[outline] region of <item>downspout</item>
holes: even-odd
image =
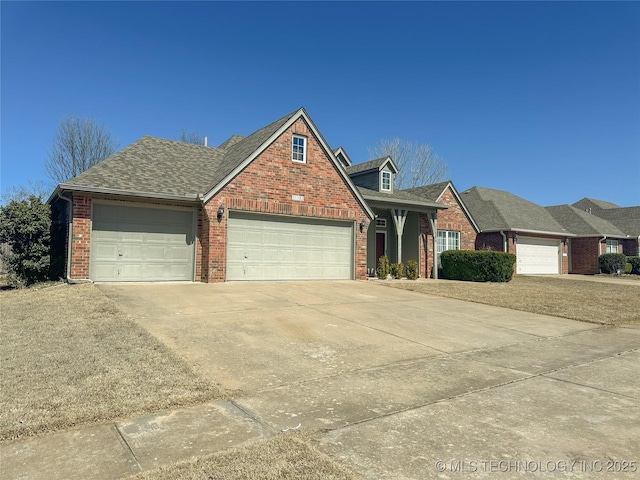
[[[598,273],[600,273],[599,262],[598,260],[600,255],[601,255],[601,246],[600,248],[601,242],[606,241],[607,237],[607,235],[604,236],[598,241],[597,246],[597,252],[596,263],[598,270],[597,274]]]
[[[60,191],[57,193],[57,197],[67,202],[69,207],[68,234],[67,254],[66,271],[66,279],[69,284],[88,283],[94,283],[89,279],[72,279],[70,275],[71,267],[72,248],[73,226],[73,205],[71,199],[63,196]]]
[[[437,280],[438,278],[437,250],[437,210],[436,212],[428,213],[428,217],[432,233],[432,248],[433,256],[432,277]],[[426,271],[425,273],[425,279],[426,277]]]
[[[503,250],[505,253],[508,252],[508,244],[507,237],[505,233],[505,231],[500,231],[501,236],[502,234],[503,240]]]

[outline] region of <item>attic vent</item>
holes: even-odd
[[[590,208],[586,208],[585,211],[586,212],[590,214],[592,213],[592,209]]]

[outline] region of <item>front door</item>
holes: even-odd
[[[380,257],[385,255],[385,243],[386,237],[385,233],[381,232],[376,232],[376,268]]]

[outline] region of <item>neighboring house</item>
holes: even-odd
[[[364,279],[367,275],[367,251],[368,233],[377,231],[376,227],[369,228],[375,214],[365,199],[366,192],[357,188],[304,109],[300,109],[245,137],[235,135],[216,148],[195,145],[145,136],[67,182],[59,185],[49,200],[53,208],[68,213],[67,244],[60,249],[67,252],[67,277],[72,280],[118,281],[175,280],[214,282],[230,280],[293,279]],[[416,244],[423,212],[435,212],[439,206],[426,203],[410,213],[411,202],[397,203],[392,191],[387,202],[397,208],[396,223],[408,218],[406,229],[412,231],[413,245],[406,239],[405,252],[418,256]]]
[[[351,179],[375,214],[374,224],[368,229],[367,246],[367,272],[374,276],[378,260],[382,255],[387,256],[392,263],[401,262],[405,264],[410,260],[418,261],[420,277],[437,276],[437,269],[433,269],[433,253],[436,249],[435,239],[432,232],[436,230],[438,211],[448,208],[444,204],[430,200],[403,190],[395,190],[394,185],[395,176],[398,172],[398,168],[390,157],[384,157],[359,164],[353,165],[343,149],[339,148],[335,152],[342,163]]]
[[[571,205],[590,214],[591,214],[606,220],[615,226],[627,235],[626,240],[622,241],[622,253],[628,256],[640,256],[640,206],[624,207],[620,207],[612,203],[588,198],[585,198]]]
[[[606,253],[623,253],[623,246],[626,242],[630,242],[628,235],[606,220],[569,205],[560,205],[545,208],[556,220],[576,236],[569,240],[569,273],[580,274],[599,274],[599,255]]]
[[[458,192],[451,181],[443,182],[409,189],[405,191],[435,203],[445,204],[449,208],[438,212],[437,223],[437,238],[436,245],[437,263],[439,266],[439,257],[442,252],[448,250],[475,250],[476,237],[479,229],[462,201]]]
[[[523,274],[553,274],[568,273],[568,241],[574,235],[557,221],[545,208],[505,191],[491,189],[480,187],[474,187],[461,193],[460,198],[478,227],[475,248],[479,250],[489,249],[517,254],[516,272]]]

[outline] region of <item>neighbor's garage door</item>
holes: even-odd
[[[559,241],[555,240],[526,237],[518,237],[517,242],[517,273],[522,274],[559,274]]]
[[[193,280],[194,244],[194,212],[189,210],[176,210],[136,207],[113,204],[94,204],[92,219],[90,278],[95,281],[142,281]]]
[[[349,222],[320,221],[303,218],[274,217],[265,215],[230,212],[228,224],[227,280],[272,280],[351,279],[353,275],[353,224]]]

